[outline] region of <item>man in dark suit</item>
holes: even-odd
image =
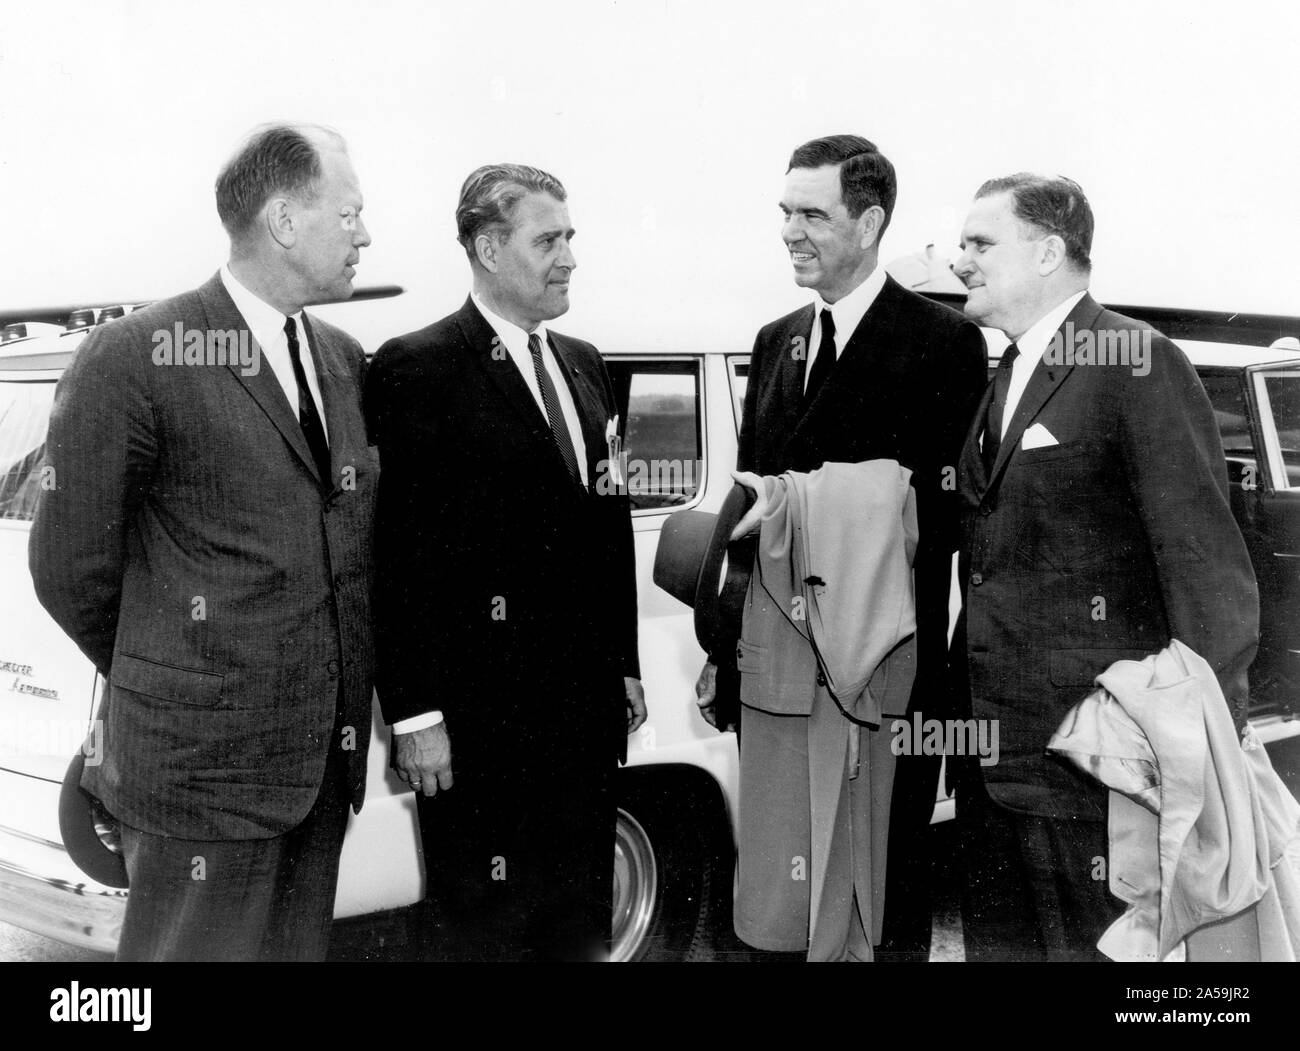
[[[911,471],[921,535],[914,565],[917,612],[917,673],[908,715],[944,716],[951,558],[956,545],[955,467],[961,443],[985,380],[985,350],[981,332],[957,313],[897,285],[879,265],[879,243],[891,219],[896,193],[894,168],[872,143],[858,136],[836,135],[803,144],[791,156],[781,207],[785,220],[782,234],[799,285],[816,291],[819,300],[761,328],[752,351],[739,445],[738,469],[765,475],[814,470],[824,463],[890,458]],[[930,939],[929,862],[925,834],[936,796],[939,756],[905,755],[897,766],[891,821],[884,933],[877,959],[926,959]],[[717,673],[712,659],[727,660],[734,655],[714,654],[697,684],[698,701],[710,722]],[[742,820],[747,748],[742,734]]]
[[[461,959],[596,959],[609,950],[615,810],[611,781],[627,736],[646,719],[637,658],[637,610],[629,501],[615,478],[606,478],[618,414],[609,380],[595,347],[548,329],[544,323],[567,312],[574,261],[565,189],[552,175],[517,164],[476,169],[464,183],[457,211],[458,235],[470,259],[474,290],[459,312],[384,345],[374,360],[365,394],[368,419],[384,463],[378,518],[381,707],[394,729],[394,767],[416,789],[431,903],[442,925],[435,953]]]
[[[81,783],[120,823],[130,891],[117,957],[129,960],[320,959],[326,951],[348,804],[362,805],[372,695],[371,534],[378,463],[367,446],[361,400],[364,355],[346,333],[301,312],[304,305],[348,298],[360,249],[371,242],[360,217],[362,197],[342,138],[320,127],[275,125],[258,129],[216,179],[217,208],[232,243],[230,262],[202,287],[103,325],[88,337],[58,385],[47,447],[57,486],[43,495],[31,533],[30,559],[37,595],[109,682],[102,708],[103,762],[87,766]]]
[[[1246,718],[1247,672],[1258,643],[1258,599],[1249,557],[1229,507],[1224,455],[1210,402],[1183,352],[1147,325],[1104,309],[1088,294],[1093,215],[1082,190],[1069,179],[1020,174],[984,183],[966,220],[956,272],[968,286],[967,315],[1011,338],[966,441],[959,473],[963,527],[960,573],[965,598],[952,660],[975,717],[998,725],[1001,761],[987,768],[965,761],[956,793],[965,872],[963,927],[968,959],[1091,959],[1098,939],[1123,906],[1107,889],[1106,792],[1098,784],[1044,750],[1068,709],[1090,692],[1095,678],[1117,659],[1143,659],[1178,638],[1213,665],[1239,726]]]

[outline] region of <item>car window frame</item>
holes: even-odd
[[[689,502],[659,507],[633,508],[630,512],[633,520],[670,515],[679,511],[695,508],[703,501],[708,487],[709,465],[709,425],[707,413],[708,391],[704,355],[682,352],[669,354],[634,353],[602,355],[607,368],[613,364],[630,364],[634,368],[637,363],[661,364],[666,363],[679,363],[692,365],[696,383],[696,426],[699,451],[699,469],[695,482],[695,494]],[[624,407],[619,437],[625,440],[631,414],[629,406]]]

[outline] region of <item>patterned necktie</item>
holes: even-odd
[[[284,328],[298,392],[298,406],[297,413],[300,425],[324,486],[332,487],[330,456],[323,425],[309,388],[301,357],[297,333],[297,327],[293,317],[287,317]]]
[[[997,459],[1002,437],[1004,414],[1012,375],[1013,365],[1019,354],[1019,349],[1014,342],[1008,345],[1001,358],[994,377],[994,390],[985,419],[984,433],[983,456],[986,472],[991,472]]]
[[[543,361],[540,340],[534,332],[528,336],[528,345],[532,358],[535,375],[545,408],[553,440],[573,481],[578,485],[582,484],[573,443],[561,410],[557,392]]]
[[[835,325],[832,313],[829,309],[822,309],[821,314],[821,334],[817,354],[809,369],[803,402],[803,410],[807,410],[835,367],[836,359],[834,338],[835,332]]]

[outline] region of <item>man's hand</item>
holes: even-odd
[[[644,724],[647,718],[647,711],[645,703],[643,687],[639,679],[630,677],[624,677],[625,688],[628,711],[627,734],[632,734]]]
[[[439,789],[447,790],[453,786],[451,747],[445,721],[430,727],[406,734],[393,734],[393,752],[391,764],[402,780],[410,784],[412,788],[428,797],[434,796]]]
[[[716,688],[717,666],[712,663],[706,663],[703,667],[695,685],[696,702],[700,709],[702,716],[709,725],[717,729],[715,704],[716,700]]]
[[[763,478],[755,473],[734,471],[732,475],[735,482],[751,490],[755,498],[753,504],[733,530],[730,539],[735,540],[741,538],[759,527],[760,522],[768,507],[768,500],[766,484]]]

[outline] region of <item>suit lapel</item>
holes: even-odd
[[[994,387],[992,380],[989,380],[969,428],[962,450],[961,475],[964,483],[961,487],[970,504],[977,505],[988,489],[988,479],[982,453],[982,438],[985,420],[993,397]]]
[[[809,343],[815,312],[815,306],[810,304],[795,317],[791,327],[784,335],[783,345],[777,348],[781,406],[781,432],[792,437],[806,415],[802,411],[805,375],[807,368],[807,356],[811,349]],[[805,353],[803,357],[796,357],[792,352],[797,338],[804,339]]]
[[[238,360],[227,363],[229,370],[264,412],[313,477],[320,479],[311,453],[294,410],[289,404],[273,371],[267,363],[248,326],[227,292],[218,274],[203,285],[198,292],[205,314],[205,324],[209,330],[238,330],[247,333],[250,344],[255,347],[255,361],[260,365],[255,374],[246,375]]]
[[[568,343],[566,337],[554,332],[548,332],[550,345],[570,390],[580,420],[588,461],[588,479],[594,481],[593,465],[605,457],[606,427],[609,421],[603,395],[595,377],[590,375]]]
[[[1049,364],[1045,356],[1035,366],[1028,383],[1020,399],[1001,443],[998,456],[989,478],[989,485],[995,484],[1019,445],[1025,430],[1050,400],[1075,368],[1074,364]],[[1058,334],[1069,325],[1075,331],[1091,328],[1102,308],[1086,292],[1057,330]]]
[[[349,382],[349,374],[338,349],[324,329],[313,326],[304,311],[303,321],[315,369],[322,400],[331,465],[330,489],[334,488],[341,475],[342,465],[339,460],[347,444],[351,420],[345,409],[349,401],[356,405],[356,399]]]
[[[468,297],[456,320],[473,358],[479,362],[503,398],[519,416],[522,421],[533,433],[544,427],[549,432],[549,426],[513,360],[502,346],[498,356],[493,353],[499,338],[489,323]]]

